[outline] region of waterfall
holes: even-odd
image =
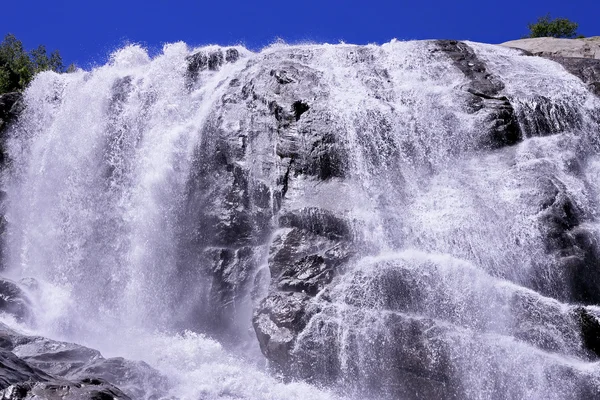
[[[600,265],[598,211],[600,196],[600,99],[555,61],[524,55],[518,50],[470,42],[435,41],[391,42],[380,46],[276,44],[254,53],[240,46],[191,48],[182,43],[168,44],[154,59],[136,44],[116,51],[106,65],[69,74],[40,73],[24,94],[25,109],[6,135],[7,164],[3,171],[5,233],[2,275],[20,284],[31,299],[33,317],[27,323],[10,320],[8,324],[28,332],[99,349],[105,355],[145,361],[166,379],[160,396],[186,399],[499,398],[581,399],[600,396],[600,348],[592,343],[590,329],[600,331]],[[149,399],[155,389],[150,385],[131,395]]]

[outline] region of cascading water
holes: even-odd
[[[26,324],[9,321],[19,329],[100,349],[105,354],[145,361],[166,378],[163,382],[129,390],[130,396],[193,399],[391,398],[540,399],[600,398],[600,349],[590,345],[589,330],[600,326],[600,273],[597,217],[600,170],[600,102],[580,80],[552,61],[522,55],[517,51],[472,42],[393,42],[380,46],[326,45],[272,46],[256,54],[242,48],[209,47],[190,51],[183,43],[170,44],[153,60],[137,45],[117,51],[106,66],[70,74],[40,73],[25,94],[25,110],[9,131],[5,147],[10,161],[4,172],[6,230],[3,275],[27,287],[35,316]],[[320,390],[308,383],[281,383],[274,371],[328,388]],[[273,366],[267,373],[258,344]]]

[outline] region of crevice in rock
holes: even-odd
[[[575,315],[581,329],[581,337],[585,348],[597,358],[600,358],[600,320],[589,312],[585,307],[577,307],[575,310]]]
[[[282,188],[281,195],[282,199],[286,197],[285,196],[288,190],[290,178],[290,175],[293,169],[294,159],[295,158],[291,158],[288,164],[282,180]]]
[[[303,114],[310,109],[309,105],[301,100],[298,100],[292,104],[292,108],[295,116],[295,120],[298,121],[300,118],[302,114]]]

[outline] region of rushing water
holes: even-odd
[[[69,74],[40,73],[25,94],[26,110],[9,134],[8,151],[11,163],[5,174],[7,237],[4,274],[16,280],[36,278],[31,293],[35,308],[33,332],[98,348],[106,355],[144,360],[169,378],[168,396],[185,399],[329,399],[371,386],[394,386],[378,364],[397,362],[383,344],[402,337],[420,362],[452,364],[453,379],[460,381],[464,398],[572,398],[581,379],[598,384],[600,367],[584,353],[575,322],[567,317],[578,300],[571,290],[555,253],[549,251],[540,221],[549,185],[568,197],[585,216],[579,228],[596,236],[600,170],[597,117],[600,101],[559,65],[540,58],[519,56],[515,50],[470,43],[478,58],[505,84],[500,93],[511,100],[525,139],[516,145],[498,149],[481,147],[485,114],[468,109],[467,77],[429,42],[392,42],[382,46],[320,45],[288,46],[276,45],[255,53],[235,47],[237,60],[204,70],[191,78],[186,57],[199,51],[209,54],[218,47],[191,50],[183,43],[168,44],[153,60],[137,45],[116,51],[105,66]],[[273,165],[277,149],[272,135],[261,131],[263,114],[227,99],[249,86],[276,93],[268,70],[289,59],[309,69],[315,78],[302,89],[311,108],[313,129],[327,126],[346,152],[347,176],[316,182],[301,176],[287,187],[282,210],[321,206],[349,220],[359,246],[327,293],[321,309],[297,339],[296,354],[333,351],[318,339],[330,335],[340,342],[335,354],[340,379],[336,394],[301,382],[284,383],[267,369],[250,324],[252,310],[266,293],[265,279],[271,236],[253,242],[251,270],[242,279],[254,286],[235,295],[235,311],[227,324],[214,323],[217,309],[203,306],[213,283],[209,268],[197,264],[186,229],[194,229],[193,209],[206,208],[218,218],[221,198],[198,201],[192,192],[212,189],[190,183],[203,162],[201,146],[215,133],[230,130],[232,141],[249,141],[247,163],[240,167],[270,189],[269,208],[275,208],[279,171]],[[417,344],[394,324],[419,324],[432,324],[428,342]],[[532,115],[542,97],[554,105],[544,112],[550,127],[540,127]],[[300,121],[288,128],[293,136],[303,129]],[[219,170],[208,173],[219,183]]]

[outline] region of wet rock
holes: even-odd
[[[0,390],[3,399],[10,400],[22,400],[36,398],[64,400],[131,400],[131,398],[109,383],[96,379],[85,379],[79,382],[51,382],[47,383],[39,382],[22,382],[11,385],[3,390]]]
[[[287,212],[280,216],[279,224],[283,227],[298,228],[312,234],[322,236],[332,240],[340,239],[343,240],[351,240],[351,231],[347,222],[336,216],[331,212],[327,210],[314,207],[307,207],[291,212]]]
[[[567,71],[581,79],[589,88],[592,92],[598,96],[600,96],[600,58],[595,59],[587,58],[559,57],[554,56],[548,58],[561,64]]]
[[[237,49],[233,48],[230,48],[226,50],[225,59],[226,62],[231,63],[235,63],[239,58],[240,57],[239,52]]]
[[[559,133],[572,131],[582,127],[582,122],[577,111],[572,105],[565,101],[557,101],[541,96],[537,96],[532,98],[516,100],[518,102],[517,113],[524,137],[544,136]]]
[[[315,208],[305,208],[283,214],[279,220],[280,226],[284,227],[272,242],[270,248],[269,265],[272,287],[268,296],[260,303],[253,317],[253,324],[262,351],[278,368],[289,369],[291,365],[299,362],[291,353],[297,338],[313,315],[319,311],[320,306],[313,298],[327,287],[339,272],[339,268],[352,254],[351,246],[352,236],[348,223],[327,210]]]
[[[545,249],[556,260],[553,265],[536,265],[532,272],[532,287],[545,295],[564,301],[588,304],[600,304],[600,254],[598,250],[599,239],[596,233],[585,223],[591,220],[592,216],[577,203],[559,180],[546,177],[539,177],[538,183],[544,199],[541,205],[541,210],[537,216],[545,244]],[[553,271],[552,275],[547,271]]]
[[[311,305],[309,296],[303,293],[289,292],[276,292],[263,300],[253,318],[253,323],[262,352],[279,368],[289,371],[291,360],[291,352],[297,336],[302,330],[316,311]]]
[[[47,382],[53,379],[51,376],[33,367],[26,362],[20,359],[10,351],[1,348],[0,353],[0,390],[6,389],[6,388],[15,383],[28,381]]]
[[[376,393],[383,398],[397,398],[418,399],[425,398],[448,399],[455,398],[459,393],[456,387],[452,385],[453,378],[448,349],[442,338],[447,333],[447,329],[426,318],[414,318],[400,314],[392,313],[381,315],[356,310],[355,315],[335,311],[332,307],[313,317],[304,332],[302,341],[292,350],[292,356],[296,361],[293,367],[298,375],[310,381],[343,382],[347,391],[365,395]],[[343,339],[337,340],[338,334],[344,334]],[[370,344],[365,346],[365,339]]]
[[[584,307],[577,307],[574,311],[575,317],[581,328],[581,335],[584,347],[596,358],[600,357],[600,315],[591,311]]]
[[[228,62],[234,62],[237,60],[236,55],[240,56],[236,49],[228,49],[225,56],[225,58],[221,49],[210,51],[206,51],[202,50],[187,57],[186,59],[188,63],[187,76],[190,82],[196,82],[200,72],[205,70],[216,71],[222,66],[225,60]]]
[[[489,133],[483,140],[482,144],[487,147],[498,148],[514,145],[522,140],[522,134],[514,108],[509,99],[498,94],[505,87],[500,78],[488,72],[487,68],[484,62],[478,59],[475,53],[466,43],[449,40],[435,41],[438,49],[448,56],[454,64],[470,81],[467,92],[471,94],[470,106],[473,112],[486,111],[484,123]]]
[[[31,308],[31,303],[28,297],[18,284],[5,278],[0,278],[0,312],[6,313],[16,318],[17,320],[22,322],[30,319],[31,315],[30,306]]]
[[[288,76],[288,72],[284,70],[271,70],[270,75],[274,77],[277,81],[279,83],[283,85],[291,83],[296,81],[292,78],[293,77]]]
[[[43,398],[70,399],[114,399],[147,398],[164,395],[168,385],[166,379],[145,363],[125,360],[121,358],[104,359],[98,351],[75,344],[55,341],[41,337],[23,335],[0,323],[0,366],[0,394],[7,399],[22,399],[37,396]]]

